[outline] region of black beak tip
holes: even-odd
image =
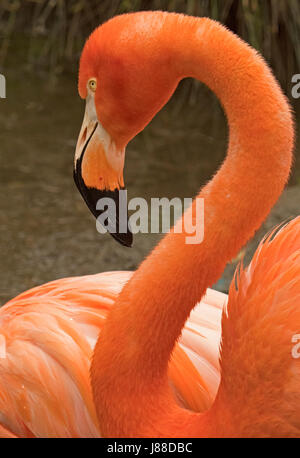
[[[89,188],[85,185],[81,176],[81,164],[77,164],[74,173],[74,179],[75,183],[87,205],[93,215],[97,218],[103,212],[96,210],[97,203],[99,199],[108,197],[114,201],[116,206],[116,231],[109,231],[112,237],[122,245],[126,247],[132,247],[133,243],[133,235],[129,227],[128,221],[127,208],[127,202],[125,202],[126,206],[125,217],[127,217],[126,226],[128,231],[124,232],[120,232],[119,230],[119,190],[109,191],[101,191],[97,189],[93,188]]]
[[[112,237],[123,246],[130,248],[132,247],[133,243],[133,236],[131,232],[129,230],[128,232],[123,234],[121,233],[111,233]]]

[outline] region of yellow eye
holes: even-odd
[[[94,92],[96,91],[97,86],[97,82],[95,78],[91,78],[88,82],[88,86],[90,89],[91,90]]]

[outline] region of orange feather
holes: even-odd
[[[251,264],[234,279],[227,304],[226,296],[207,289],[221,274],[227,262],[234,257],[263,221],[285,186],[291,166],[294,132],[289,106],[267,65],[255,51],[221,25],[208,19],[158,12],[147,12],[120,16],[109,21],[96,30],[87,41],[80,60],[79,93],[86,98],[88,78],[99,80],[94,98],[97,117],[117,149],[124,150],[129,140],[142,130],[169,98],[182,78],[192,76],[204,82],[219,96],[228,117],[230,136],[226,160],[215,176],[198,195],[205,200],[205,237],[200,245],[185,245],[185,234],[169,233],[134,273],[118,272],[56,281],[23,293],[0,310],[0,432],[3,436],[73,437],[102,436],[159,437],[194,436],[207,437],[300,436],[299,363],[291,356],[291,338],[299,332],[300,264],[300,216],[260,244]],[[220,330],[222,309],[222,340]]]
[[[107,315],[124,285],[133,273],[119,271],[87,276],[61,279],[29,290],[10,301],[0,309],[0,437],[99,437],[101,433],[98,423],[92,396],[89,374],[92,352]],[[220,334],[222,304],[226,302],[226,295],[211,291],[204,302],[205,309],[198,307],[187,324],[186,330],[174,352],[169,370],[169,378],[177,398],[185,407],[200,411],[211,405],[219,382],[218,359],[218,341]],[[201,332],[204,326],[214,330],[217,339],[211,342],[213,357],[206,358],[206,352],[201,356],[196,352],[201,341],[207,347],[206,338]]]

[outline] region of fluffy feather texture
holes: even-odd
[[[299,404],[300,370],[298,360],[292,358],[292,336],[300,332],[300,216],[284,227],[261,242],[248,269],[237,270],[238,282],[235,278],[231,285],[228,304],[226,295],[210,290],[192,312],[172,357],[169,367],[169,377],[179,404],[198,412],[204,411],[212,405],[218,389],[220,377],[219,358],[219,344],[221,333],[221,316],[223,308],[221,359],[222,380],[217,398],[219,405],[226,399],[226,410],[239,423],[232,425],[231,435],[261,436],[271,434],[275,427],[279,436],[300,436]],[[132,272],[111,272],[89,276],[62,279],[35,288],[20,295],[0,309],[0,437],[99,437],[100,433],[89,380],[89,369],[94,346],[107,314],[124,285],[132,277]],[[215,426],[219,433],[225,429],[228,436],[228,426],[221,415],[218,426],[215,418]],[[260,416],[252,407],[259,404]],[[268,288],[262,283],[268,279]]]
[[[131,276],[132,272],[110,272],[90,276],[61,279],[30,290],[13,299],[0,309],[0,437],[98,437],[100,433],[91,391],[89,372],[92,354],[99,332],[108,313],[121,289]],[[218,347],[220,332],[222,307],[227,301],[226,295],[209,290],[201,305],[196,308],[187,324],[180,342],[174,352],[169,370],[170,381],[179,402],[186,407],[200,411],[210,406],[216,393],[219,382]]]
[[[232,434],[237,433],[243,436],[255,437],[276,435],[278,437],[300,437],[300,367],[299,360],[292,357],[292,337],[300,332],[300,216],[290,223],[274,231],[261,242],[249,267],[236,272],[238,288],[233,280],[230,288],[228,306],[223,315],[222,326],[221,377],[220,398],[225,399],[228,415],[235,419]]]

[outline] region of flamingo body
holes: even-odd
[[[262,415],[258,420],[251,408],[228,435],[236,435],[237,431],[259,436],[261,430],[283,427],[285,436],[300,436],[300,412],[289,403],[291,398],[300,406],[300,372],[298,360],[292,358],[292,336],[299,332],[300,310],[300,216],[283,228],[272,239],[273,233],[261,242],[248,268],[237,271],[230,288],[229,299],[225,294],[209,289],[201,302],[193,310],[173,353],[169,368],[169,381],[174,391],[178,404],[197,412],[204,412],[212,406],[220,386],[226,393],[226,409],[238,413],[245,394],[242,387],[248,392],[246,378],[261,374],[251,394],[253,403],[260,402],[265,407],[267,391],[273,390],[271,401],[276,415]],[[60,279],[32,289],[16,297],[0,309],[0,437],[100,437],[101,433],[93,400],[89,374],[93,350],[107,315],[124,286],[132,276],[133,272],[109,272],[89,276]],[[230,373],[235,383],[228,387],[224,383]],[[220,351],[221,330],[223,343]],[[252,353],[248,354],[250,340]],[[221,417],[220,424],[227,427]],[[263,279],[268,280],[265,287]]]
[[[194,245],[186,243],[186,232],[171,230],[133,274],[119,272],[79,278],[59,280],[24,293],[7,304],[0,312],[0,435],[67,437],[76,436],[139,437],[300,437],[300,395],[299,364],[292,351],[294,337],[299,334],[300,316],[300,216],[281,228],[261,243],[249,267],[238,272],[231,286],[227,305],[225,295],[206,289],[220,277],[226,265],[261,225],[286,185],[291,168],[294,133],[290,107],[266,63],[252,48],[215,21],[162,12],[142,12],[116,17],[96,29],[86,43],[80,60],[79,93],[86,101],[86,110],[75,153],[74,172],[75,183],[95,216],[97,199],[104,196],[116,197],[123,186],[123,170],[126,145],[155,115],[170,97],[181,79],[190,76],[203,82],[218,95],[228,118],[229,138],[226,159],[216,174],[197,196],[205,200],[204,215],[205,233],[202,242]],[[123,245],[131,245],[132,234],[113,233]],[[196,200],[183,216],[193,218]]]
[[[109,272],[89,276],[60,279],[29,290],[13,299],[0,309],[0,437],[99,437],[101,434],[93,401],[89,375],[92,353],[100,331],[108,313],[124,285],[132,277],[132,272]],[[211,405],[219,385],[219,365],[218,358],[222,307],[226,304],[227,295],[209,289],[206,296],[193,313],[184,330],[181,340],[174,352],[169,371],[170,382],[180,404],[197,411],[205,410]]]

